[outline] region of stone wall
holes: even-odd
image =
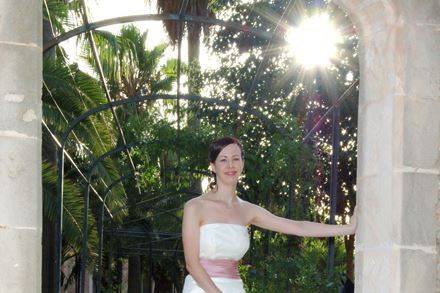
[[[0,277],[0,292],[41,292],[41,230],[42,222],[41,155],[41,96],[42,74],[42,1],[28,0],[0,0],[0,184],[1,188],[0,197],[0,258],[1,262]]]
[[[360,36],[360,85],[358,155],[358,204],[360,208],[360,221],[356,241],[356,292],[436,292],[438,249],[436,245],[436,236],[439,225],[435,215],[439,197],[440,93],[440,2],[436,0],[336,0],[337,4],[346,10],[358,28]]]

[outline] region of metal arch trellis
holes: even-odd
[[[84,200],[85,206],[83,212],[83,232],[84,230],[81,250],[82,249],[80,261],[80,291],[83,290],[84,283],[85,277],[85,272],[87,264],[88,254],[87,241],[88,243],[88,209],[86,205],[89,200],[89,196],[91,185],[91,178],[98,164],[108,157],[114,154],[118,153],[122,151],[128,151],[128,149],[133,147],[143,142],[142,141],[134,143],[127,144],[117,147],[107,152],[96,159],[92,162],[87,173],[87,184],[84,190]],[[108,185],[105,191],[101,207],[101,213],[104,214],[104,208],[106,205],[106,200],[110,192],[116,184],[121,182],[121,180],[118,180]],[[102,245],[101,239],[102,237],[102,233],[99,233],[99,246],[101,249]],[[99,227],[104,223],[101,220]],[[98,219],[102,220],[102,216]],[[101,256],[101,250],[100,252],[100,258]]]
[[[118,179],[111,183],[104,193],[104,201],[101,205],[98,227],[98,238],[99,242],[98,247],[99,247],[98,256],[98,264],[97,287],[97,292],[100,292],[100,289],[102,277],[102,258],[104,235],[105,216],[104,209],[104,205],[106,201],[108,195],[112,188],[122,181],[129,179],[137,175],[133,173],[127,176],[123,175]],[[151,204],[151,202],[158,198],[163,199],[173,196],[173,193],[165,197],[164,198],[164,194],[161,194],[152,198],[136,203],[136,206],[142,205],[150,203],[150,206],[146,208],[147,210],[154,207],[155,203]],[[87,240],[83,245],[82,257],[81,274],[85,274],[85,267],[87,264],[87,249],[83,249],[87,246]],[[173,214],[179,222],[181,219]],[[195,195],[190,193],[188,195],[193,196]],[[114,215],[118,212],[113,211]]]
[[[69,135],[77,125],[92,115],[98,113],[107,109],[123,105],[130,103],[134,103],[151,99],[165,99],[178,98],[178,97],[170,95],[151,95],[141,96],[142,95],[134,97],[128,99],[115,101],[105,104],[99,106],[84,113],[71,122],[62,135],[60,146],[62,151]],[[84,207],[83,226],[83,231],[88,231],[87,223],[88,213],[88,208],[87,210],[91,180],[90,180],[94,170],[98,163],[102,161],[106,157],[121,151],[125,151],[134,146],[144,142],[136,142],[126,145],[120,146],[102,155],[91,164],[85,181],[88,182],[84,197],[85,209]],[[81,265],[80,284],[82,284],[84,280],[84,274],[87,261],[87,233],[84,233]],[[63,170],[64,152],[59,151],[59,174],[60,186],[62,186]],[[206,102],[213,103],[220,102],[216,100],[193,95],[183,95],[179,98],[194,99],[198,99]],[[106,205],[107,191],[102,201],[102,208]],[[62,189],[59,187],[60,193],[57,197],[59,200],[62,195]],[[227,105],[231,103],[224,102],[218,104],[223,104]],[[264,120],[264,116],[256,114]],[[59,239],[59,246],[61,242],[61,239]],[[58,204],[58,208],[60,208],[60,204]],[[61,217],[61,213],[57,214]],[[113,187],[114,183],[110,186]]]
[[[54,98],[50,90],[47,86],[43,80],[43,85],[47,90],[58,111],[59,111],[64,120],[68,124],[69,122],[65,115]],[[72,165],[77,172],[78,172],[82,179],[87,181],[84,175],[78,167],[72,158],[65,149],[64,152]],[[58,140],[44,120],[43,119],[42,123],[44,127],[54,142],[59,148],[60,144]],[[46,12],[48,15],[48,19],[53,36],[54,34],[54,30],[49,8],[46,0],[43,1]],[[92,123],[93,129],[95,130],[100,143],[104,147],[102,139],[93,122]],[[102,201],[102,198],[98,192],[92,187],[93,191],[98,198],[98,199]],[[85,148],[89,157],[93,158],[93,155],[87,147]],[[78,143],[82,145],[83,144],[75,134],[73,131],[73,134]],[[73,74],[70,68],[68,66],[67,69],[70,75],[73,79]],[[64,60],[67,61],[67,59],[63,51],[60,52]],[[104,179],[102,178],[100,179],[104,186],[107,186]],[[82,104],[87,108],[83,100],[82,99]]]
[[[100,80],[104,89],[105,95],[108,102],[110,102],[113,100],[110,93],[104,73],[101,62],[93,35],[93,31],[87,31],[87,37],[89,41],[96,64]],[[126,138],[118,117],[113,107],[110,108],[114,120],[116,124],[123,145],[127,144]],[[82,9],[82,14],[84,25],[88,25],[89,21],[88,18],[88,14],[86,5],[85,0],[79,0],[80,5]],[[127,149],[126,153],[129,163],[130,167],[132,168],[133,172],[137,171],[130,153]],[[140,194],[140,189],[138,184],[137,189],[138,194]],[[85,203],[87,209],[88,207],[88,197]]]
[[[140,95],[127,99],[114,101],[99,106],[84,113],[71,122],[63,133],[60,140],[60,148],[58,152],[58,179],[57,200],[58,198],[57,207],[57,223],[61,226],[62,212],[61,214],[63,185],[64,161],[64,147],[69,135],[77,125],[92,115],[108,109],[130,103],[134,103],[151,99],[165,99],[180,98],[205,100],[205,102],[214,103],[220,101],[193,95],[183,95],[179,97],[171,95]],[[101,160],[96,160],[92,165],[94,166],[90,170],[86,179],[88,183],[84,198],[85,209],[84,207],[83,225],[84,225],[83,231],[88,231],[87,225],[89,196],[88,196],[90,184],[90,179],[95,166]],[[83,240],[83,258],[81,261],[80,288],[84,282],[84,275],[87,257],[86,255],[87,233],[84,233]],[[57,231],[57,250],[60,261],[61,249],[61,229]],[[126,144],[118,148],[120,150],[125,151],[130,147]],[[116,150],[112,150],[105,154],[109,155],[116,152]],[[103,201],[103,205],[105,205],[106,196]],[[59,284],[60,279],[55,281]],[[59,268],[61,267],[61,263],[59,261]],[[100,158],[101,159],[105,156],[103,154]],[[224,105],[229,103],[223,102]]]
[[[89,24],[85,10],[85,3],[82,1],[84,11],[83,15],[85,24],[81,26],[55,38],[44,46],[44,52],[63,41],[69,38],[86,32],[90,32],[104,26],[113,24],[147,20],[156,21],[161,21],[165,20],[183,22],[200,22],[214,25],[218,25],[241,31],[254,34],[263,38],[271,39],[275,37],[275,32],[269,33],[266,31],[250,27],[232,22],[228,22],[206,17],[200,17],[184,14],[183,6],[178,15],[174,14],[146,14],[115,18]],[[94,56],[98,64],[98,69],[109,103],[97,107],[81,115],[74,121],[69,126],[62,135],[61,139],[58,143],[59,147],[58,152],[57,215],[57,232],[56,265],[57,275],[55,279],[57,292],[60,291],[61,246],[62,195],[63,191],[64,163],[64,157],[65,153],[69,157],[64,148],[69,135],[75,126],[90,115],[110,108],[113,111],[113,108],[124,104],[143,101],[148,99],[148,96],[140,96],[125,100],[116,101],[112,101],[110,94],[106,85],[105,80],[100,63],[92,37],[90,37],[90,41],[94,52]],[[328,114],[332,112],[337,106],[359,82],[355,80],[349,88],[325,114],[321,119],[309,132],[306,136],[303,141],[306,141],[316,130]],[[203,101],[203,98],[195,95],[181,95],[178,89],[177,96],[163,95],[159,98],[165,99],[198,98]],[[122,131],[124,146],[120,150],[128,150],[128,146]],[[100,197],[103,208],[105,205],[105,198]],[[91,181],[86,179],[87,185],[89,191]],[[254,85],[259,77],[255,76],[252,84]],[[205,102],[213,102],[212,99],[206,99]],[[118,120],[115,111],[113,113],[116,120]],[[181,57],[179,52],[178,60],[180,63]],[[185,0],[183,3],[187,4],[189,0]],[[178,82],[178,88],[180,88],[180,79]],[[180,76],[180,67],[177,74]],[[123,129],[118,125],[119,131]],[[251,94],[252,86],[248,93]],[[134,168],[132,172],[137,172]],[[131,155],[127,152],[129,157]],[[84,230],[85,234],[87,230]]]

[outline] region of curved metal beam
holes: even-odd
[[[135,15],[118,17],[99,21],[80,26],[56,37],[43,45],[43,53],[50,49],[54,46],[70,38],[89,31],[95,30],[102,27],[118,24],[142,21],[175,21],[198,22],[226,27],[235,30],[253,34],[260,37],[270,39],[273,35],[272,33],[259,29],[250,27],[236,22],[229,22],[209,17],[204,17],[185,15],[181,17],[177,14],[143,14],[139,15]]]

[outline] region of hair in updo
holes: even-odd
[[[239,139],[236,138],[231,136],[225,136],[215,141],[210,145],[209,150],[208,159],[210,163],[214,163],[216,160],[220,152],[227,146],[231,144],[237,144],[239,147],[241,151],[241,158],[244,159],[244,153],[242,145]],[[214,182],[213,180],[209,185],[209,189],[213,189],[216,187],[217,183],[216,173],[212,171],[213,178]]]

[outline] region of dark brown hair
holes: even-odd
[[[239,147],[241,151],[241,158],[244,159],[244,153],[242,145],[239,139],[236,138],[231,136],[225,136],[215,141],[210,145],[209,150],[208,159],[210,163],[214,163],[216,160],[220,152],[227,146],[231,144],[237,144]],[[217,183],[216,177],[216,173],[212,171],[212,173],[214,181],[212,181],[209,185],[210,189],[214,189]]]

